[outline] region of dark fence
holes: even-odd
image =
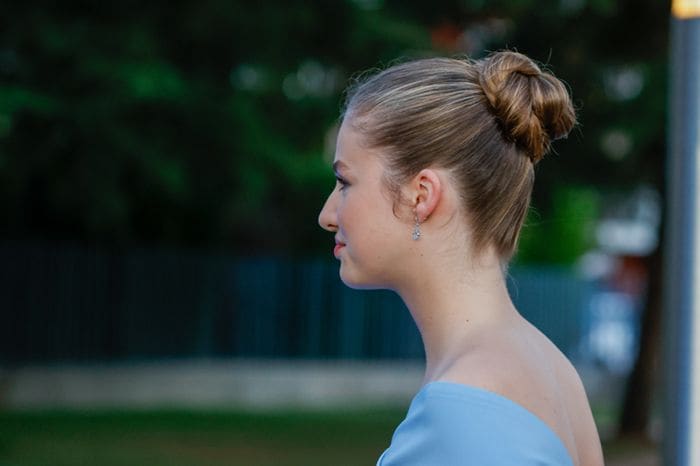
[[[211,356],[309,358],[414,358],[423,356],[422,344],[412,319],[398,297],[389,291],[356,291],[348,289],[337,279],[338,263],[317,260],[293,261],[276,258],[244,259],[221,255],[155,250],[135,250],[120,254],[87,248],[7,243],[0,245],[0,362],[111,360],[172,357]],[[569,269],[512,269],[508,283],[519,310],[567,353],[578,343],[592,284],[577,279]]]

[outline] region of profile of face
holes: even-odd
[[[549,150],[552,141],[565,137],[576,123],[575,114],[566,85],[525,56],[514,51],[494,52],[481,60],[442,58],[421,59],[392,66],[357,83],[349,89],[344,120],[338,135],[334,166],[338,182],[319,215],[320,226],[336,235],[335,256],[341,261],[340,276],[347,285],[356,288],[386,288],[398,290],[416,277],[411,273],[422,267],[421,258],[448,248],[458,248],[460,257],[492,257],[505,265],[516,249],[520,229],[527,214],[534,180],[534,166]],[[413,220],[420,222],[423,235],[420,241],[412,241]]]
[[[403,251],[410,247],[411,235],[411,222],[397,214],[394,209],[394,203],[384,184],[383,176],[385,168],[378,150],[368,148],[363,143],[363,136],[353,128],[350,121],[344,120],[338,135],[333,166],[337,180],[336,185],[319,214],[319,223],[322,228],[335,234],[334,256],[340,261],[340,276],[343,282],[350,287],[367,289],[390,288],[400,274]]]

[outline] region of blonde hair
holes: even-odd
[[[575,115],[568,92],[562,82],[520,53],[503,50],[480,60],[439,58],[417,60],[393,66],[357,83],[349,89],[343,117],[362,133],[368,146],[382,149],[386,156],[386,184],[399,200],[400,186],[429,166],[449,169],[453,174],[472,227],[472,247],[478,251],[493,245],[502,260],[507,261],[515,251],[520,230],[528,211],[534,179],[534,166],[549,150],[551,141],[566,136],[575,124]]]

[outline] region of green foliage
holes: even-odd
[[[580,127],[568,141],[555,146],[561,155],[543,162],[534,199],[544,225],[562,215],[575,224],[566,212],[574,208],[565,187],[589,184],[632,185],[640,180],[660,186],[666,94],[667,5],[654,1],[614,2],[609,0],[519,1],[443,0],[435,2],[385,0],[232,2],[221,1],[82,4],[41,0],[29,3],[14,2],[0,6],[0,226],[5,237],[57,238],[114,244],[153,242],[185,246],[211,246],[241,252],[281,251],[307,253],[326,250],[330,240],[316,225],[316,216],[332,183],[327,139],[337,121],[343,89],[355,73],[403,57],[463,53],[479,56],[490,50],[511,46],[540,60],[570,84],[579,109]],[[579,247],[566,244],[536,253],[525,232],[521,260],[568,262]],[[539,226],[541,233],[560,238],[561,229]]]
[[[0,88],[0,111],[6,116],[24,109],[28,109],[39,114],[50,114],[55,112],[58,106],[58,102],[48,96],[37,93],[19,86],[13,86],[10,85]]]
[[[600,199],[595,191],[589,188],[567,187],[569,188],[559,188],[553,193],[551,210],[545,220],[536,210],[532,209],[521,234],[518,254],[516,259],[520,263],[546,263],[571,265],[585,252],[593,246],[592,242],[594,222],[598,215]]]

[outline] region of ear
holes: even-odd
[[[435,170],[431,169],[422,169],[414,178],[410,184],[412,197],[410,199],[411,203],[415,210],[419,222],[424,222],[434,211],[441,200],[444,188],[440,178]]]

